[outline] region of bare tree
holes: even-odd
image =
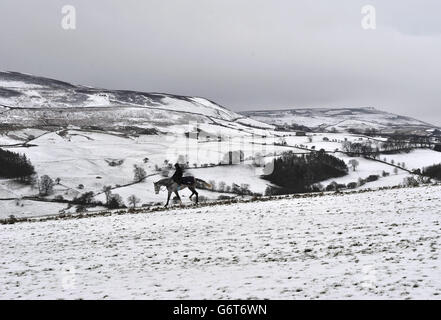
[[[218,190],[219,192],[223,192],[225,190],[226,184],[224,181],[220,181],[218,185]]]
[[[106,199],[106,205],[108,205],[110,201],[111,197],[111,186],[103,186],[102,190],[105,195]]]
[[[54,182],[48,175],[44,175],[40,178],[39,185],[39,194],[43,196],[46,196],[52,193],[53,191]]]
[[[140,201],[141,200],[134,195],[132,195],[127,198],[128,203],[133,207],[131,208],[135,208],[136,206]]]
[[[139,182],[143,180],[146,176],[147,175],[145,170],[143,168],[136,165],[134,165],[134,171],[133,169],[134,175],[134,180],[135,182]]]
[[[353,159],[349,160],[348,164],[349,162],[349,164],[353,169],[353,171],[356,171],[356,169],[359,165],[359,163],[356,159]]]

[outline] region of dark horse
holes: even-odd
[[[200,179],[192,177],[183,177],[183,183],[181,184],[176,183],[172,178],[165,178],[158,181],[154,182],[155,194],[159,194],[161,186],[165,186],[168,191],[167,203],[165,205],[166,208],[168,206],[171,194],[173,192],[175,193],[179,201],[182,203],[181,199],[178,193],[178,191],[183,189],[188,188],[192,191],[190,198],[191,199],[193,195],[196,195],[196,205],[198,202],[198,193],[196,190],[196,185],[201,184],[209,188],[213,187],[208,183]]]

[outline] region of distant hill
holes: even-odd
[[[123,90],[111,90],[75,85],[57,80],[15,72],[0,72],[0,119],[3,126],[7,125],[24,127],[53,126],[63,126],[72,125],[81,127],[88,126],[102,127],[108,129],[112,129],[122,126],[161,127],[192,122],[212,123],[218,120],[232,122],[251,127],[271,128],[271,126],[254,121],[227,109],[205,98],[184,96],[161,93],[151,93]]]
[[[363,130],[370,129],[375,129],[382,132],[403,131],[419,131],[437,128],[437,127],[428,123],[409,117],[386,112],[369,107],[365,108],[309,108],[278,110],[246,111],[240,114],[265,123],[287,128],[299,128],[306,127],[313,131],[347,131],[351,129]]]

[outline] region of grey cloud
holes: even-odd
[[[91,86],[204,96],[234,110],[304,107],[374,106],[389,111],[412,116],[441,125],[441,92],[438,87],[441,79],[441,25],[439,1],[396,0],[392,1],[370,1],[348,0],[336,1],[190,0],[160,0],[136,1],[96,0],[48,1],[2,0],[0,26],[0,68],[42,75]],[[65,4],[73,4],[77,10],[77,31],[65,31],[60,27],[61,7]],[[377,10],[377,30],[367,31],[360,29],[361,7],[367,4],[373,4]]]

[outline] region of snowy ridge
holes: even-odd
[[[82,108],[85,113],[90,109],[97,109],[102,108],[102,112],[107,109],[137,108],[161,110],[165,112],[211,117],[228,121],[232,121],[244,117],[202,97],[191,97],[160,93],[151,93],[123,90],[108,90],[76,85],[56,80],[14,72],[0,72],[0,105],[14,109],[31,110],[37,111],[42,108],[47,112],[63,109]]]
[[[305,126],[315,131],[333,131],[331,130],[344,131],[353,128],[360,130],[367,129],[374,129],[382,131],[393,130],[423,130],[435,128],[437,127],[428,123],[409,117],[385,112],[371,107],[361,108],[352,108],[306,108],[279,110],[269,110],[249,111],[241,112],[241,114],[256,120],[270,124],[282,126],[286,125],[290,126],[294,125],[301,126]]]

